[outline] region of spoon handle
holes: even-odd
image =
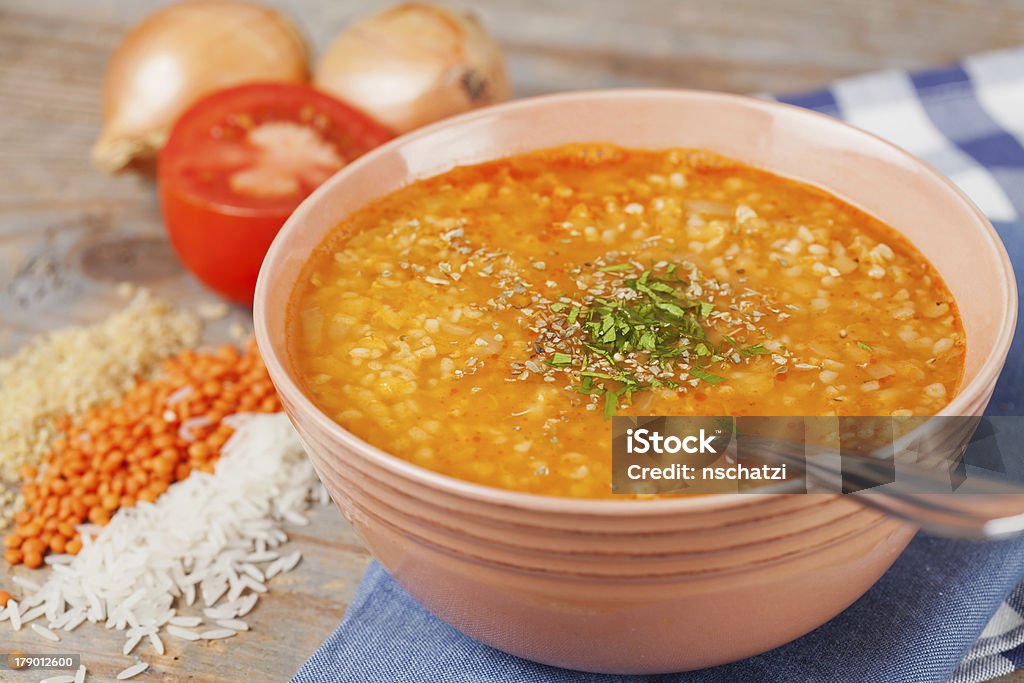
[[[777,440],[759,439],[754,448],[759,456],[786,463],[789,469],[804,472],[810,482],[834,488],[836,481],[841,481],[856,502],[909,522],[933,534],[966,539],[999,539],[1021,534],[1024,530],[1024,486],[975,473],[965,477],[954,489],[947,469],[941,466],[933,467],[917,462],[897,462],[894,480],[893,461],[860,454],[841,453],[825,449],[811,453],[804,451],[804,447]]]

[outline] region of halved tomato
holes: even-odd
[[[272,239],[295,207],[329,176],[355,158],[393,137],[393,133],[349,105],[302,84],[253,83],[217,92],[197,102],[180,117],[158,159],[158,187],[163,215],[173,246],[187,268],[208,287],[237,302],[251,305],[258,271]]]

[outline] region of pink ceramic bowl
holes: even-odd
[[[916,529],[832,495],[744,495],[641,501],[588,501],[520,494],[456,480],[403,461],[356,438],[319,411],[300,389],[286,347],[286,306],[295,281],[310,252],[340,220],[370,201],[413,181],[465,165],[568,142],[606,141],[637,148],[703,147],[779,174],[824,187],[905,233],[940,271],[960,305],[968,340],[964,387],[945,413],[980,414],[987,403],[1008,350],[1016,315],[1016,290],[1008,258],[991,225],[959,190],[929,167],[886,142],[834,120],[793,107],[731,95],[681,91],[618,91],[573,93],[523,100],[458,117],[397,139],[341,170],[297,209],[277,237],[263,265],[255,295],[256,336],[272,378],[324,484],[376,557],[420,603],[460,630],[503,651],[552,665],[597,672],[654,673],[708,667],[760,653],[796,638],[837,615],[875,583],[909,542]]]

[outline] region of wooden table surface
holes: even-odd
[[[107,57],[127,27],[164,2],[133,0],[0,0],[0,353],[9,353],[33,332],[97,319],[114,306],[113,286],[124,279],[141,283],[188,307],[211,299],[177,266],[164,238],[151,181],[136,176],[108,177],[94,170],[87,157],[100,123],[100,86]],[[542,0],[451,2],[479,11],[507,51],[517,95],[608,86],[676,86],[747,92],[793,92],[818,86],[837,77],[886,67],[917,68],[944,64],[974,52],[1024,43],[1024,2],[985,0],[721,0],[711,3],[698,0],[594,0],[556,3]],[[364,548],[335,508],[320,508],[312,525],[292,536],[306,558],[295,572],[272,582],[272,591],[249,617],[254,630],[222,643],[185,643],[168,638],[165,657],[146,656],[154,671],[137,680],[252,682],[287,680],[341,618],[369,559]],[[15,637],[6,625],[0,626],[0,650],[14,646],[35,652],[80,652],[97,680],[109,679],[130,661],[120,655],[122,637],[85,624],[54,648],[25,631]],[[316,48],[322,49],[342,25],[382,4],[368,0],[283,0],[278,3],[305,28]],[[248,321],[249,311],[233,308],[230,317],[212,328],[210,338],[222,337],[230,321]],[[2,680],[34,680],[34,676],[12,675]]]

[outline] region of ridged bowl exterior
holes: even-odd
[[[645,501],[585,501],[520,494],[454,480],[393,457],[349,434],[318,410],[302,392],[287,352],[286,307],[294,284],[311,251],[341,219],[374,198],[455,166],[569,142],[610,141],[628,147],[704,147],[786,176],[822,186],[903,231],[937,267],[960,304],[968,340],[964,388],[944,413],[974,415],[984,411],[1007,352],[1016,316],[1016,294],[1010,262],[990,225],[957,189],[925,165],[879,139],[830,119],[783,105],[734,96],[685,91],[606,91],[535,98],[483,110],[399,138],[340,171],[298,208],[278,236],[261,270],[255,304],[257,339],[272,378],[325,486],[374,555],[419,602],[456,628],[496,648],[550,665],[607,673],[655,673],[707,667],[760,653],[799,637],[838,614],[874,584],[909,542],[916,529],[835,495],[728,495]]]

